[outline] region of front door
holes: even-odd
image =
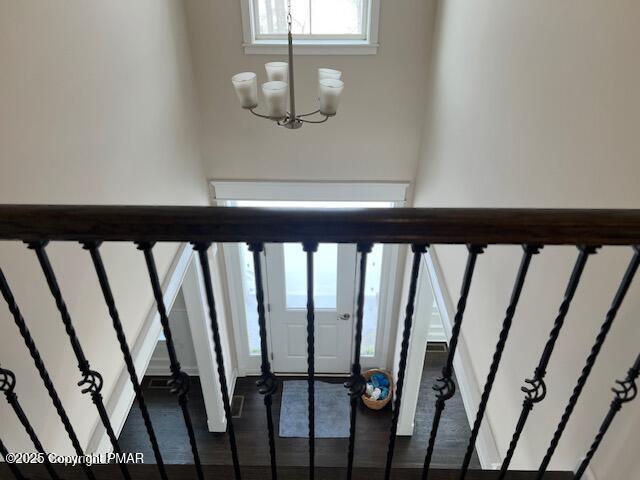
[[[314,256],[315,349],[315,369],[317,373],[346,373],[350,370],[352,348],[356,274],[356,245],[320,244]],[[302,373],[307,371],[307,269],[306,254],[300,244],[268,244],[265,248],[272,348],[272,366],[276,373]]]

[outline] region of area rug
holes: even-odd
[[[350,406],[348,393],[342,384],[337,384],[315,381],[315,438],[349,438],[349,410]],[[280,413],[279,436],[287,438],[309,438],[308,417],[308,386],[306,380],[290,380],[283,382],[282,400]]]

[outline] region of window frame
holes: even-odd
[[[378,31],[380,11],[380,0],[368,0],[363,21],[365,35],[296,35],[294,39],[295,53],[305,55],[365,55],[376,54],[378,49]],[[240,0],[242,13],[243,35],[243,46],[245,54],[287,54],[287,40],[278,35],[257,35],[255,0]]]

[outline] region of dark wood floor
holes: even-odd
[[[144,391],[165,463],[170,464],[187,464],[193,461],[181,413],[175,398],[164,388],[149,388],[149,379],[145,378]],[[420,390],[420,398],[416,414],[414,436],[397,438],[394,462],[394,468],[418,468],[422,466],[434,409],[435,395],[431,388],[442,367],[446,353],[428,352]],[[245,396],[242,417],[234,419],[241,464],[248,466],[269,465],[269,457],[265,413],[262,398],[258,393],[253,378],[239,378],[237,384],[235,394]],[[456,396],[449,401],[441,422],[432,465],[438,468],[458,468],[462,461],[470,433],[470,429],[460,396]],[[356,442],[355,465],[361,467],[382,467],[385,463],[391,414],[391,410],[372,411],[361,406],[358,415]],[[196,378],[193,383],[189,398],[189,404],[202,463],[213,465],[231,465],[227,436],[208,432],[202,393]],[[146,462],[153,462],[153,456],[139,410],[134,404],[120,436],[120,445],[125,452],[144,452]],[[306,466],[308,461],[308,439],[285,438],[275,437],[279,466]],[[316,439],[316,466],[321,467],[345,467],[348,439]],[[278,392],[274,397],[274,423],[278,429],[281,397]],[[471,466],[479,469],[478,457],[474,454]],[[323,381],[340,382],[344,379],[324,378]]]
[[[232,467],[226,466],[210,466],[205,465],[203,469],[205,478],[213,480],[235,480]],[[149,465],[130,465],[129,470],[133,480],[154,480],[159,478],[157,467]],[[167,465],[167,472],[170,480],[194,480],[196,476],[193,466],[181,465]],[[92,468],[97,480],[111,480],[124,478],[116,465],[94,465]],[[308,478],[308,470],[303,467],[278,467],[278,480],[298,480]],[[320,467],[315,469],[315,480],[334,480],[346,478],[345,468],[333,468]],[[271,478],[269,467],[242,467],[242,480],[265,480]],[[353,480],[381,480],[383,476],[383,468],[365,468],[359,467],[353,471]],[[20,465],[23,474],[28,475],[29,480],[51,480],[41,465]],[[420,480],[421,469],[405,469],[395,468],[392,473],[392,480]],[[67,480],[86,480],[86,476],[79,467],[65,467],[57,466],[56,470]],[[429,480],[458,480],[460,473],[456,470],[430,470]],[[465,480],[497,480],[499,471],[490,471],[470,470]],[[504,480],[534,480],[538,472],[509,472]],[[573,474],[569,472],[547,472],[544,480],[572,480]],[[0,479],[14,479],[6,466],[0,463]]]

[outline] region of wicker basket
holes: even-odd
[[[380,410],[384,408],[391,400],[393,396],[394,384],[393,378],[392,374],[388,371],[380,369],[372,369],[363,373],[363,376],[367,382],[375,373],[381,373],[385,375],[389,381],[389,395],[383,400],[374,400],[368,397],[364,393],[362,396],[362,400],[365,405],[370,409],[375,410]]]

